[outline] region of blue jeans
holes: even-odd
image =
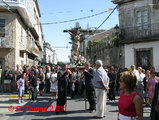
[[[23,97],[24,95],[24,90],[23,89],[19,89],[18,92],[18,97]]]

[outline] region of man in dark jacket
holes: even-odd
[[[94,73],[94,70],[90,67],[90,63],[87,62],[85,65],[86,70],[84,72],[85,79],[86,93],[87,98],[90,105],[89,109],[88,109],[90,112],[94,112],[96,110],[95,97],[95,92],[94,87],[92,81]]]
[[[58,84],[58,96],[56,108],[56,114],[59,114],[59,112],[65,112],[64,106],[66,103],[66,94],[67,90],[66,92],[68,77],[69,79],[69,73],[67,69],[67,65],[65,63],[62,68],[63,69],[59,71],[57,76]],[[59,109],[61,110],[58,110]]]
[[[108,72],[108,76],[110,80],[109,87],[110,87],[109,92],[109,100],[112,100],[110,101],[115,100],[115,88],[116,84],[117,74],[116,75],[114,69],[110,69],[109,74]]]
[[[37,87],[36,89],[37,83],[37,78],[35,74],[36,74],[35,71],[31,71],[30,76],[30,82],[31,86],[32,98],[31,98],[33,101],[37,99]]]

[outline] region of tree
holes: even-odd
[[[62,66],[63,64],[63,62],[59,61],[58,60],[57,65]]]

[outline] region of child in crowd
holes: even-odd
[[[25,86],[24,88],[25,84],[25,80],[24,80],[26,73],[22,74],[20,79],[17,81],[18,91],[18,95],[19,99],[18,97],[19,101],[18,103],[21,104],[19,103],[24,103],[24,100],[23,102],[22,97],[24,96],[24,92]]]

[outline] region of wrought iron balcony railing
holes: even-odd
[[[134,27],[130,27],[120,28],[120,36],[121,42],[126,43],[134,42],[149,41],[153,41],[159,38],[159,23],[155,24],[153,24],[146,26],[148,27],[144,29],[144,27],[142,26]]]

